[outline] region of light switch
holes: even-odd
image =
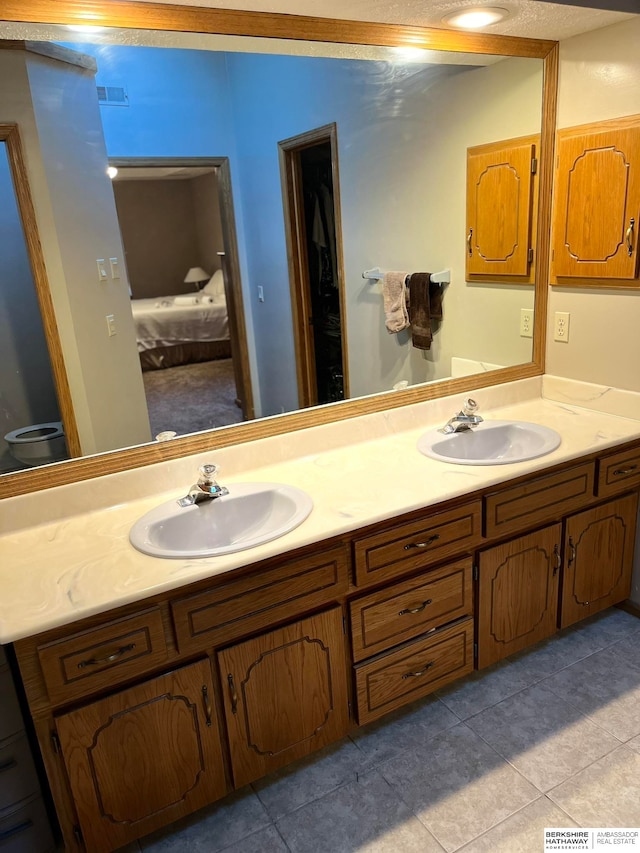
[[[106,318],[108,333],[109,338],[116,335],[115,315],[111,314],[107,314]]]
[[[117,257],[108,258],[109,260],[111,271],[111,278],[114,280],[120,279],[119,265],[119,261]]]
[[[98,279],[101,283],[107,281],[107,272],[105,259],[98,259],[96,260],[98,272]]]
[[[264,298],[264,291],[263,286],[259,285],[258,285],[257,289],[258,297],[258,301],[263,303],[265,301]]]

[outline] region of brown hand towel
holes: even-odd
[[[409,289],[409,316],[411,328],[413,346],[420,349],[427,350],[431,348],[432,337],[430,295],[430,273],[417,272],[411,274]]]
[[[409,326],[409,317],[407,309],[406,288],[405,281],[407,276],[407,272],[388,272],[384,274],[383,285],[383,299],[385,315],[385,325],[389,333],[393,334],[401,331]]]

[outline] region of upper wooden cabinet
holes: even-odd
[[[467,278],[478,276],[495,278],[503,276],[528,279],[533,259],[535,192],[536,152],[539,136],[531,136],[473,147],[467,150],[467,238],[466,271]]]
[[[638,267],[638,220],[640,212],[640,115],[622,119],[560,130],[557,141],[553,251],[552,255],[553,273],[556,279],[568,278],[633,280],[634,286]]]

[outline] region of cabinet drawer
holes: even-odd
[[[633,449],[611,454],[598,460],[597,496],[609,496],[634,487],[640,485],[640,448]]]
[[[160,608],[152,608],[132,616],[110,622],[97,628],[75,634],[38,647],[38,655],[50,699],[54,703],[66,700],[105,688],[147,671],[166,660],[167,652]]]
[[[22,734],[4,742],[0,750],[0,812],[12,805],[30,796],[39,792],[39,784],[28,741],[26,735]]]
[[[481,501],[477,500],[451,510],[431,513],[419,520],[389,528],[354,541],[356,585],[364,585],[379,582],[426,566],[473,549],[481,537]]]
[[[22,807],[0,818],[0,848],[3,853],[45,853],[55,850],[55,845],[45,808],[39,795]]]
[[[426,695],[473,670],[473,619],[469,619],[417,639],[394,651],[355,667],[358,713],[358,721],[361,726],[397,708]]]
[[[15,691],[12,677],[8,667],[0,667],[0,740],[11,736],[19,732],[23,729],[23,721]]]
[[[472,573],[472,559],[468,558],[419,576],[358,599],[350,604],[354,661],[358,661],[425,632],[466,615],[472,615],[473,600]]]
[[[348,575],[345,548],[339,547],[322,554],[313,555],[301,560],[291,561],[221,585],[210,591],[175,600],[171,603],[178,645],[180,653],[202,650],[240,637],[282,620],[297,616],[305,610],[327,603],[346,592],[348,584]]]
[[[567,513],[583,507],[591,501],[594,493],[594,463],[590,462],[553,474],[541,476],[515,486],[485,496],[485,536],[492,538],[525,530],[545,521],[554,520]]]

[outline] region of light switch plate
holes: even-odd
[[[107,271],[105,259],[96,259],[98,274],[98,279],[101,283],[107,281]]]
[[[106,315],[107,328],[109,337],[116,335],[115,315],[111,314]]]
[[[114,281],[120,279],[119,262],[118,257],[109,258],[109,262],[111,271],[111,277]]]

